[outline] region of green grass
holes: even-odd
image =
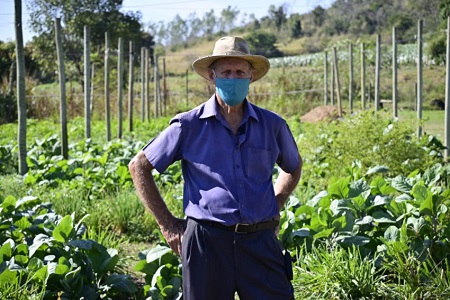
[[[431,111],[423,111],[422,117],[423,123],[423,132],[433,135],[437,137],[442,141],[444,141],[445,133],[445,112],[441,110],[435,110]],[[409,120],[417,120],[417,112],[415,111],[401,110],[403,111],[399,111],[399,118]]]

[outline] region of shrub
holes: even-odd
[[[417,138],[413,124],[405,121],[400,122],[387,116],[384,112],[366,111],[362,113],[329,123],[322,123],[317,126],[309,128],[300,137],[298,142],[301,153],[304,159],[304,173],[303,178],[308,178],[308,184],[323,188],[332,177],[340,177],[349,173],[349,167],[356,162],[360,165],[362,174],[370,168],[377,165],[382,165],[388,168],[388,175],[405,175],[415,170],[424,170],[436,163],[442,161],[442,144],[434,137],[425,135],[421,140]]]

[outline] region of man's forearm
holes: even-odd
[[[158,224],[163,227],[169,226],[166,224],[174,218],[161,196],[151,173],[153,166],[148,161],[142,151],[134,158],[133,158],[129,165],[129,169],[137,192],[140,199],[144,205],[154,216]]]
[[[285,172],[281,170],[281,171],[275,183],[274,187],[275,195],[279,211],[281,210],[287,200],[289,196],[293,191],[297,185],[300,179],[302,171],[302,160],[299,155],[299,164],[297,168],[294,172],[290,173]]]

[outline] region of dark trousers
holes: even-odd
[[[293,288],[287,275],[284,255],[273,229],[259,231],[252,233],[238,233],[211,226],[209,223],[188,219],[187,228],[183,236],[182,247],[183,300],[233,300],[236,291],[241,300],[268,299],[275,300],[293,299]]]

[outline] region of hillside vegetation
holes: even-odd
[[[172,56],[181,56],[190,62],[193,57],[210,54],[215,40],[221,35],[238,35],[248,37],[252,52],[270,57],[296,55],[320,52],[329,49],[340,41],[355,42],[360,41],[373,42],[373,35],[380,34],[382,38],[382,43],[392,43],[392,28],[395,27],[397,32],[397,42],[401,44],[415,43],[415,38],[417,34],[417,20],[423,20],[423,28],[424,40],[430,44],[429,54],[440,58],[444,53],[442,46],[445,36],[442,29],[445,29],[448,13],[449,1],[432,0],[428,1],[418,0],[370,1],[352,0],[348,1],[336,0],[328,10],[318,6],[306,14],[288,14],[289,4],[278,7],[273,6],[269,7],[267,16],[258,20],[254,19],[244,26],[235,26],[225,32],[220,30],[212,35],[208,34],[200,35],[193,39],[188,30],[185,37],[181,36],[173,42],[166,40],[166,46],[170,46],[169,51],[160,50],[172,60]],[[182,20],[176,19],[167,25],[166,31],[162,30],[156,31],[164,36],[176,22],[184,21],[187,25],[196,23],[199,19]],[[239,15],[239,11],[234,9],[235,15]],[[164,40],[156,35],[156,40]]]

